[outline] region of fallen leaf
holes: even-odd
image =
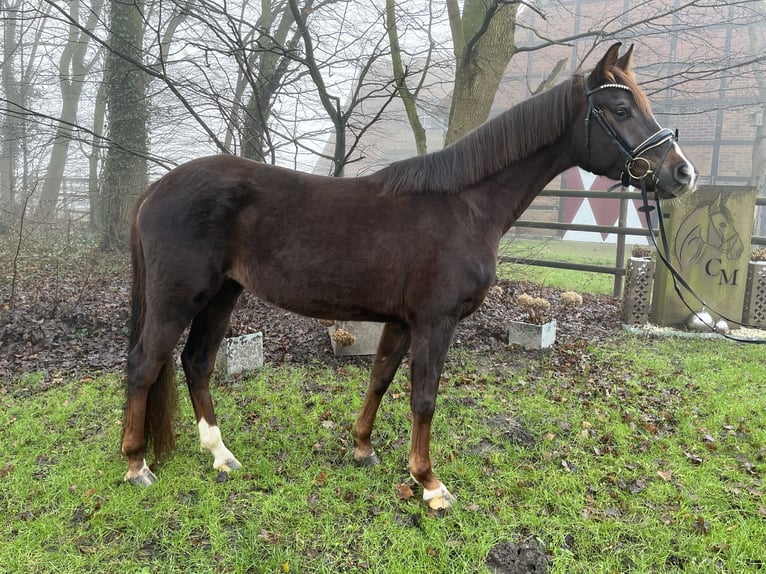
[[[637,494],[644,491],[646,488],[646,483],[640,479],[636,479],[627,485],[627,490],[633,494]]]
[[[315,480],[315,484],[322,486],[326,483],[327,479],[327,474],[323,471],[322,471],[316,476]]]
[[[576,473],[578,469],[577,470],[577,466],[571,463],[565,459],[562,459],[561,464],[564,469],[571,473]]]
[[[279,541],[279,535],[264,529],[261,529],[257,537],[271,544],[273,544]]]
[[[700,533],[707,535],[709,532],[710,527],[708,522],[702,516],[698,516],[695,520],[693,525],[695,530]]]
[[[698,465],[702,464],[703,460],[702,458],[697,455],[693,453],[687,452],[685,450],[684,454],[689,462],[694,465]]]
[[[396,485],[397,497],[401,500],[408,501],[414,494],[410,486],[404,483],[399,483],[401,484]]]
[[[657,471],[657,475],[666,482],[669,482],[672,478],[672,472],[670,471]]]

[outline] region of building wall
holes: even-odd
[[[651,20],[648,26],[629,29],[615,39],[635,46],[634,59],[636,76],[649,96],[658,119],[662,125],[679,129],[681,145],[700,170],[702,183],[739,185],[747,184],[751,177],[753,144],[756,133],[756,117],[763,113],[764,103],[759,97],[755,70],[748,66],[727,72],[710,74],[711,70],[728,67],[753,58],[747,26],[752,23],[753,13],[745,7],[730,4],[727,8],[684,13],[682,17]],[[667,9],[670,2],[579,0],[561,0],[541,3],[546,19],[529,10],[524,16],[528,25],[546,37],[574,36],[589,30],[600,29],[610,19],[617,18],[623,25],[649,18],[657,9]],[[528,96],[550,72],[559,59],[567,58],[566,74],[572,74],[585,59],[584,69],[589,69],[603,52],[607,42],[594,49],[591,38],[572,42],[571,46],[559,46],[516,54],[505,75],[507,87],[498,94],[497,104],[507,106]],[[540,38],[530,31],[520,44],[527,47],[540,44]],[[619,17],[629,11],[629,17]]]

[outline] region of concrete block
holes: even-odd
[[[384,325],[383,323],[349,321],[347,322],[337,322],[328,328],[330,339],[334,354],[338,356],[373,355],[376,353],[378,344]],[[352,345],[343,346],[337,344],[333,335],[339,329],[345,330],[355,337],[355,341]]]
[[[551,346],[555,342],[556,330],[556,321],[552,320],[541,325],[515,321],[509,322],[508,333],[508,344],[516,344],[528,349],[540,350]]]
[[[219,349],[216,361],[216,369],[221,371],[226,375],[232,375],[261,368],[264,362],[263,353],[263,336],[262,331],[250,334],[224,339]]]

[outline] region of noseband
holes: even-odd
[[[666,143],[669,143],[664,154],[656,167],[657,170],[662,166],[673,144],[677,139],[677,132],[667,128],[661,128],[637,146],[631,149],[620,135],[609,122],[603,110],[593,100],[593,94],[601,90],[611,88],[622,89],[632,93],[632,89],[625,85],[617,83],[607,83],[590,90],[586,88],[586,96],[588,103],[588,110],[585,117],[585,146],[590,157],[590,119],[592,115],[610,138],[625,159],[625,168],[621,175],[621,183],[625,186],[630,185],[632,180],[640,182],[649,178],[653,185],[657,182],[656,171],[649,160],[645,158],[643,154]],[[644,169],[643,173],[636,174],[636,166],[642,166]]]

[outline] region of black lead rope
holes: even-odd
[[[669,244],[667,240],[660,203],[656,199],[656,207],[659,218],[659,228],[663,249],[659,248],[654,232],[651,214],[655,207],[649,205],[644,176],[639,179],[643,206],[639,209],[645,216],[650,238],[659,258],[671,274],[674,289],[679,298],[689,311],[714,332],[727,339],[743,343],[758,344],[766,344],[766,339],[753,339],[733,336],[720,330],[714,325],[708,323],[690,306],[681,290],[681,286],[706,309],[709,309],[729,323],[745,327],[754,327],[732,319],[722,314],[706,303],[672,265],[670,259]]]

